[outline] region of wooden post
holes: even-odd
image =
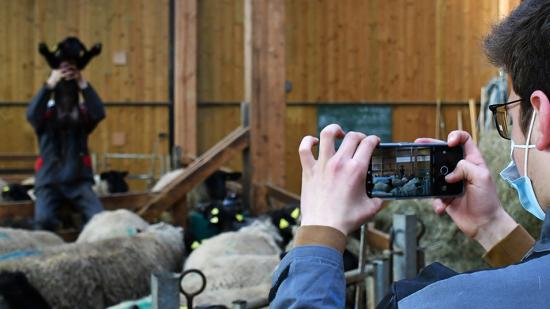
[[[196,126],[197,128],[197,81],[196,77],[197,69],[197,0],[175,0],[175,43],[174,106],[174,144],[182,148],[184,157],[191,157],[197,155]]]
[[[435,85],[436,110],[435,121],[435,139],[439,139],[442,138],[441,133],[442,118],[444,117],[441,110],[441,102],[443,98],[443,88],[444,60],[443,54],[444,38],[443,29],[445,13],[445,4],[444,0],[436,0],[435,21]]]
[[[473,141],[477,144],[478,138],[477,117],[476,111],[475,100],[473,99],[469,99],[468,104],[469,104],[470,124],[472,137]]]
[[[460,110],[458,110],[457,115],[457,129],[461,131],[463,130],[463,124],[462,115],[462,111]]]
[[[251,188],[250,192],[251,210],[254,214],[262,213],[268,210],[266,185],[270,183],[284,188],[285,182],[285,131],[286,107],[285,80],[286,76],[285,61],[285,0],[273,0],[269,1],[257,0],[245,0],[245,100],[250,100],[250,134]]]

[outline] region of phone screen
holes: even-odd
[[[451,184],[445,182],[445,176],[454,170],[457,164],[463,157],[462,147],[449,148],[446,144],[408,144],[382,144],[378,146],[373,154],[367,178],[367,192],[369,196],[390,199],[431,197],[436,196],[451,196],[460,195],[463,191],[463,182]]]

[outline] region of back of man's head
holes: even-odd
[[[505,69],[507,73],[511,76],[514,90],[522,100],[521,105],[521,129],[526,133],[532,111],[530,96],[536,90],[540,90],[550,97],[550,0],[524,0],[507,18],[493,28],[492,32],[485,38],[484,45],[486,53],[490,61],[497,66]]]

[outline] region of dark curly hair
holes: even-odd
[[[539,90],[550,96],[550,0],[524,0],[508,17],[494,27],[484,41],[485,53],[493,64],[504,69],[511,77],[514,90],[522,100],[521,109],[520,126],[524,133],[527,131],[533,109],[530,102],[530,96],[534,91]]]

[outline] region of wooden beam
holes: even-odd
[[[369,223],[368,225],[367,236],[367,240],[368,246],[374,248],[378,250],[389,250],[390,248],[390,235],[379,230],[374,227],[374,224]]]
[[[469,109],[470,121],[471,135],[473,140],[477,145],[478,138],[477,117],[476,108],[474,99],[470,99],[469,102]]]
[[[174,82],[174,143],[182,148],[183,156],[195,156],[197,152],[197,65],[197,0],[175,0],[175,36],[174,40],[175,46],[175,54],[174,65],[175,63]]]
[[[157,218],[163,211],[168,209],[183,199],[184,196],[200,183],[234,156],[238,154],[244,149],[248,147],[249,141],[249,129],[241,127],[232,132],[221,141],[199,157],[185,169],[181,175],[173,181],[155,198],[139,211],[138,214],[151,221]]]
[[[30,162],[34,162],[38,156],[38,154],[22,153],[0,153],[0,161],[16,162],[25,161]]]
[[[250,95],[250,130],[251,188],[250,192],[251,210],[255,215],[269,210],[266,199],[267,192],[265,186],[270,183],[281,187],[285,186],[285,137],[286,104],[285,81],[286,75],[285,52],[285,0],[272,0],[270,1],[245,1],[245,43],[247,32],[251,37],[251,52],[247,52],[245,47],[245,55],[250,58],[245,60],[245,78],[248,74],[249,80],[245,80],[245,96]]]
[[[125,193],[121,194],[118,194],[102,197],[100,199],[105,210],[126,209],[133,211],[137,211],[149,202],[149,201],[157,195],[153,193]],[[0,219],[33,218],[34,214],[34,203],[30,201],[26,202],[6,202],[0,203]]]
[[[266,187],[267,191],[267,195],[272,197],[284,203],[289,204],[299,204],[300,202],[300,196],[287,190],[271,184],[267,184]]]

